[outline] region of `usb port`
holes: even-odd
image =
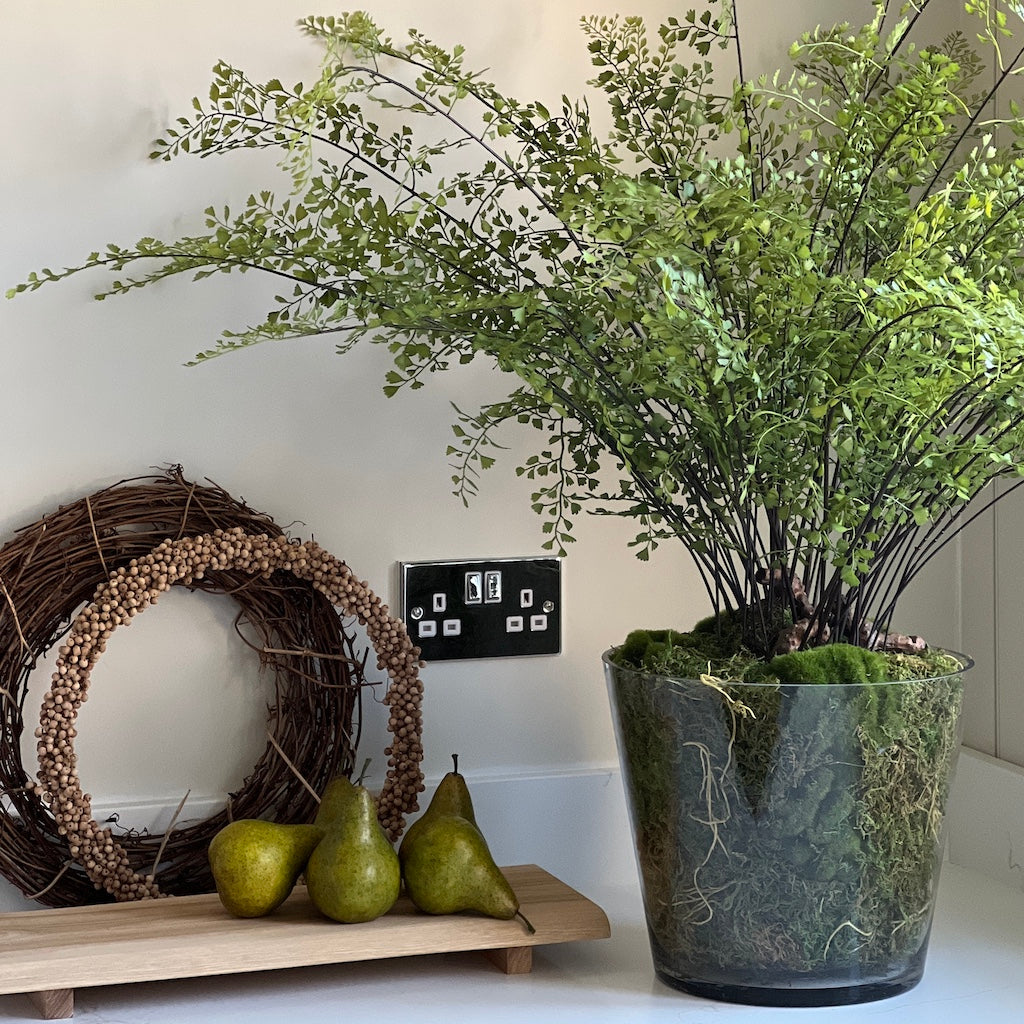
[[[500,603],[502,596],[502,575],[500,571],[494,570],[485,572],[484,576],[485,600],[486,603]]]
[[[480,604],[482,599],[483,574],[478,571],[465,572],[465,604]]]

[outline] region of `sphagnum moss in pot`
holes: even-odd
[[[933,653],[919,638],[895,634],[897,602],[925,564],[969,523],[968,503],[997,478],[1022,475],[1024,121],[994,98],[1022,63],[1011,33],[1021,10],[1007,0],[966,3],[967,32],[944,35],[933,23],[939,0],[864,2],[864,25],[814,29],[793,43],[786,69],[750,80],[743,69],[744,1],[704,7],[649,31],[638,17],[593,17],[582,23],[611,125],[599,138],[584,101],[563,100],[560,110],[514,99],[465,67],[462,47],[446,50],[414,32],[396,44],[361,13],[304,19],[300,27],[325,47],[320,74],[309,88],[256,81],[220,62],[209,93],[156,144],[157,159],[277,146],[294,181],[291,195],[253,194],[236,212],[208,209],[205,233],[95,252],[79,267],[33,274],[14,294],[92,267],[115,272],[112,295],[180,274],[265,271],[287,289],[260,324],[224,335],[201,359],[271,340],[338,332],[344,350],[364,335],[388,344],[395,360],[385,388],[420,387],[433,372],[483,358],[513,379],[507,399],[459,416],[452,449],[459,495],[472,495],[503,423],[532,424],[544,439],[524,465],[550,546],[565,548],[581,508],[634,518],[640,558],[666,539],[683,543],[709,596],[710,620],[693,631],[634,636],[606,657],[634,809],[658,971],[683,987],[727,998],[802,1004],[872,999],[914,984],[926,946],[943,804],[955,753],[963,657]]]

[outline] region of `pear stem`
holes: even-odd
[[[362,785],[364,779],[367,773],[373,758],[366,758],[362,766],[360,773],[356,780],[355,785]]]
[[[524,924],[528,933],[532,935],[536,933],[536,929],[526,916],[521,911],[517,910],[515,917],[519,918]]]
[[[453,770],[454,774],[459,775],[458,766],[458,759],[459,755],[457,753],[453,753],[452,755],[453,766]]]

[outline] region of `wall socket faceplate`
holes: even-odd
[[[413,642],[420,648],[425,661],[436,661],[559,654],[561,647],[561,559],[549,557],[400,562],[401,614]]]

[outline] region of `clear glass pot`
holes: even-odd
[[[820,1006],[862,1002],[897,994],[914,986],[922,977],[942,853],[944,810],[959,747],[962,676],[972,663],[961,656],[962,671],[933,679],[860,685],[760,684],[719,685],[716,681],[668,678],[615,666],[609,650],[603,657],[627,792],[655,971],[670,986],[711,998],[759,1005]]]

